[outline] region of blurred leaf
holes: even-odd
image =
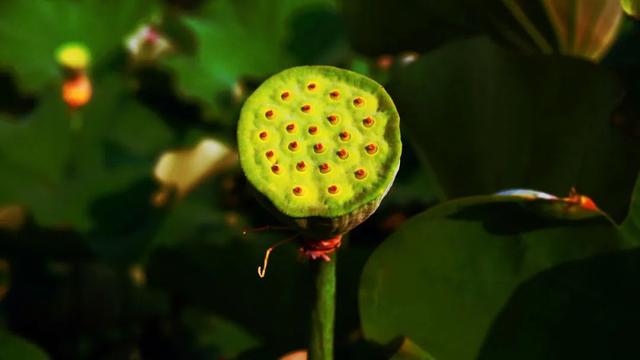
[[[390,360],[435,360],[434,358],[412,341],[408,338],[404,337],[402,341],[401,345],[397,352],[392,356]]]
[[[622,225],[621,228],[631,241],[633,241],[638,244],[640,244],[640,177],[639,177],[636,184],[635,189],[632,195],[631,200],[629,214],[625,221]]]
[[[185,16],[184,23],[193,33],[197,41],[197,51],[195,55],[182,54],[167,59],[167,63],[176,72],[179,89],[186,96],[196,98],[210,107],[215,112],[220,112],[219,105],[229,98],[238,80],[246,78],[261,78],[300,63],[323,63],[328,60],[324,56],[331,53],[341,42],[340,23],[336,16],[332,0],[219,0],[210,2],[195,16]],[[316,26],[331,26],[328,30],[318,31]],[[312,31],[308,28],[314,24]]]
[[[392,54],[404,51],[422,51],[431,49],[447,41],[469,35],[478,31],[476,15],[480,8],[476,8],[476,0],[450,0],[446,1],[430,0],[412,0],[399,3],[381,0],[341,0],[340,4],[350,42],[357,51],[370,55]]]
[[[57,48],[67,42],[79,42],[85,44],[89,49],[95,65],[99,65],[110,55],[121,48],[126,34],[134,30],[137,24],[156,10],[153,0],[132,1],[126,0],[113,0],[109,1],[95,0],[40,0],[28,2],[17,0],[5,0],[0,3],[0,41],[3,45],[0,49],[0,68],[5,67],[17,73],[19,83],[25,90],[42,92],[47,85],[51,85],[60,81],[61,73],[54,56]]]
[[[5,331],[0,330],[0,358],[5,359],[35,360],[45,360],[50,359],[48,355],[35,345],[19,337],[12,335]]]
[[[173,134],[154,114],[137,103],[118,78],[108,78],[96,85],[94,101],[78,112],[69,112],[55,92],[44,98],[38,107],[18,122],[8,122],[0,118],[0,171],[3,175],[0,179],[0,202],[25,205],[40,225],[49,226],[70,226],[85,233],[95,225],[88,210],[92,202],[109,194],[126,188],[135,182],[149,177],[157,154],[172,141]],[[138,136],[144,130],[145,137]]]
[[[640,18],[640,1],[638,0],[621,0],[621,4],[623,9],[626,14],[633,17],[637,19]]]
[[[310,278],[306,264],[296,261],[298,252],[293,246],[280,248],[271,256],[268,273],[264,279],[259,278],[256,270],[258,265],[262,264],[264,252],[271,242],[263,243],[265,239],[261,235],[262,241],[252,239],[228,241],[224,244],[222,239],[211,241],[206,238],[192,239],[183,239],[178,246],[164,247],[153,252],[147,267],[148,279],[151,286],[162,289],[178,296],[182,302],[211,311],[251,331],[252,336],[261,339],[268,348],[275,349],[275,354],[281,354],[295,347],[304,346],[307,340],[308,311],[311,305],[308,297],[311,291]]]
[[[194,334],[196,346],[195,347],[199,353],[213,355],[225,358],[234,358],[240,353],[260,345],[260,341],[253,336],[241,327],[229,321],[205,311],[201,309],[187,309],[183,315],[183,320],[187,328]],[[208,359],[212,357],[203,355],[202,359]]]
[[[567,58],[517,55],[504,50],[485,39],[474,39],[449,45],[424,56],[414,64],[398,70],[390,85],[390,91],[403,118],[404,134],[417,149],[423,163],[434,171],[446,195],[450,198],[478,194],[487,194],[510,188],[530,188],[556,194],[566,194],[571,187],[592,198],[598,206],[617,220],[624,219],[634,181],[640,166],[638,147],[610,124],[610,116],[618,101],[620,92],[610,74],[586,62]]]
[[[403,334],[437,358],[448,359],[476,359],[493,321],[518,285],[543,271],[563,263],[625,248],[630,246],[616,228],[602,218],[569,222],[545,221],[524,211],[517,203],[500,203],[461,199],[450,203],[446,203],[414,217],[383,243],[373,254],[364,270],[360,288],[360,310],[364,331],[367,338],[383,343]]]

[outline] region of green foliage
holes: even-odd
[[[36,360],[46,360],[50,358],[39,348],[35,345],[19,337],[10,334],[4,331],[0,332],[0,357],[4,359],[13,359]]]
[[[557,57],[532,57],[513,54],[482,38],[451,44],[429,54],[410,66],[398,70],[391,80],[390,91],[402,113],[407,136],[415,145],[423,161],[433,169],[448,198],[478,194],[487,194],[510,188],[530,188],[564,196],[572,186],[592,197],[600,207],[620,221],[624,218],[640,161],[637,147],[625,140],[625,135],[611,125],[611,114],[620,101],[621,93],[615,80],[607,71],[582,61]],[[607,177],[601,174],[606,167]]]
[[[496,358],[509,358],[500,346],[482,344],[495,331],[501,331],[494,322],[518,286],[561,264],[626,249],[630,246],[619,229],[603,219],[565,223],[539,219],[513,202],[459,201],[441,205],[416,216],[384,242],[375,252],[365,267],[360,292],[360,309],[366,337],[385,343],[398,335],[407,335],[438,358],[472,359],[477,357]],[[581,352],[602,351],[607,345],[589,341],[589,346],[583,343]],[[613,330],[614,322],[588,333],[594,338]],[[572,351],[577,344],[567,341],[552,350],[561,353]],[[576,328],[586,326],[591,320],[586,316],[583,320],[574,319]],[[585,283],[577,283],[588,288],[572,290],[572,294],[593,290]],[[528,339],[543,342],[546,338]]]
[[[181,53],[166,60],[167,64],[176,74],[180,93],[204,103],[214,115],[219,114],[221,106],[241,80],[261,78],[297,64],[302,64],[312,61],[327,62],[341,45],[341,26],[331,0],[238,0],[209,1],[196,16],[185,16],[182,21],[184,26],[190,30],[198,44],[195,54]],[[327,27],[326,31],[316,31],[314,26]]]
[[[327,65],[354,70],[383,84],[392,96],[401,118],[404,146],[399,175],[380,209],[344,238],[336,268],[335,359],[638,359],[637,338],[640,265],[640,145],[640,51],[637,45],[640,22],[626,15],[617,34],[618,1],[429,0],[397,2],[385,0],[163,0],[34,0],[0,0],[0,167],[0,359],[274,359],[309,346],[313,278],[294,241],[273,251],[264,280],[255,274],[267,248],[295,234],[275,231],[242,235],[243,229],[277,224],[278,220],[260,207],[238,165],[177,190],[153,177],[158,159],[168,151],[179,153],[208,138],[237,151],[236,128],[242,102],[269,76],[296,65]],[[56,64],[55,52],[62,43],[80,42],[90,49],[91,65],[86,74],[94,93],[87,105],[71,110],[61,99],[62,82],[73,75]],[[168,42],[170,52],[137,62],[125,47],[125,37],[143,26]],[[510,188],[529,188],[566,198],[571,188],[592,199],[602,212],[581,208],[582,216],[567,216],[567,199],[546,200],[494,194]],[[573,58],[596,46],[602,50],[613,47],[599,63]],[[577,5],[553,18],[547,5]],[[188,164],[199,164],[189,159],[169,172],[176,178]]]
[[[18,0],[11,0],[0,3],[0,41],[3,45],[0,49],[0,69],[5,68],[16,72],[21,89],[41,92],[61,79],[55,56],[56,49],[63,44],[69,42],[77,42],[85,44],[90,51],[96,66],[104,65],[115,52],[123,46],[124,36],[135,28],[137,23],[149,17],[156,8],[153,1],[144,0],[140,1],[118,0],[113,1],[87,0],[74,1],[70,0],[38,0],[34,2],[26,2]]]
[[[91,217],[90,206],[93,201],[108,194],[123,190],[135,183],[148,178],[159,151],[171,143],[174,136],[166,125],[149,110],[143,107],[135,100],[117,77],[110,77],[95,85],[94,96],[100,99],[77,112],[71,113],[60,99],[53,96],[46,97],[32,112],[18,119],[0,118],[0,172],[4,173],[0,180],[0,203],[19,203],[29,207],[37,223],[46,226],[70,226],[84,232],[91,230],[95,225]],[[138,141],[140,133],[145,134],[145,142]]]

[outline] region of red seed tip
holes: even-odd
[[[327,118],[330,123],[332,124],[336,124],[337,122],[337,116],[335,115],[329,115]]]
[[[288,91],[283,92],[281,95],[281,99],[283,100],[287,100],[285,99],[289,98],[290,94]]]
[[[316,153],[320,153],[324,151],[324,146],[320,143],[314,145],[314,150]]]
[[[359,169],[354,172],[356,179],[363,179],[366,175],[366,173],[364,169]]]
[[[353,104],[356,106],[362,106],[364,103],[364,99],[360,97],[356,97],[353,101]]]
[[[293,124],[289,124],[286,126],[286,130],[291,133],[292,132],[295,130],[295,124],[291,123]]]
[[[328,164],[326,163],[321,163],[323,164],[319,165],[319,170],[320,168],[321,173],[326,173],[330,171],[330,168]]]
[[[346,159],[348,157],[348,153],[345,149],[341,149],[337,152],[337,156],[341,159]]]
[[[311,106],[307,104],[301,107],[301,111],[306,113],[310,111],[311,110]]]
[[[338,187],[336,185],[332,185],[328,187],[328,192],[331,194],[336,194],[338,191]]]
[[[317,126],[310,126],[308,129],[309,134],[313,135],[317,133],[318,129]]]
[[[314,83],[310,83],[307,85],[307,89],[310,90],[314,90],[316,88],[316,84]]]
[[[374,144],[368,144],[365,148],[366,152],[370,154],[374,154],[377,150],[377,146]]]
[[[330,92],[330,96],[332,99],[336,99],[339,98],[340,94],[337,90],[333,90],[335,91]]]
[[[289,143],[289,149],[293,151],[298,149],[298,143],[295,141],[293,141]]]
[[[339,136],[341,140],[345,141],[350,139],[350,134],[346,131],[342,131],[339,135]]]
[[[268,135],[266,131],[261,131],[259,135],[260,139],[264,140],[265,139],[266,139]]]
[[[304,161],[301,161],[296,164],[296,166],[297,170],[302,171],[306,168],[306,165]]]
[[[274,152],[270,150],[265,153],[265,154],[267,158],[272,158],[274,156]]]
[[[279,174],[280,173],[280,169],[279,165],[272,165],[271,167],[271,171],[276,174]]]
[[[370,116],[364,119],[363,120],[363,125],[366,127],[371,127],[374,123],[374,119]]]
[[[302,195],[302,188],[298,186],[297,186],[292,189],[292,191],[293,193],[298,196]]]
[[[269,119],[273,118],[274,114],[273,110],[269,110],[265,112],[265,116],[268,120]]]

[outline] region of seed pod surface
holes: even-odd
[[[289,69],[275,75],[263,83],[247,100],[242,109],[238,126],[238,141],[241,165],[249,181],[266,205],[306,232],[316,237],[330,236],[343,233],[358,225],[373,213],[393,182],[398,169],[402,150],[398,113],[391,99],[381,85],[366,77],[349,71],[327,66],[303,66]],[[279,171],[272,171],[275,164]],[[302,170],[300,164],[306,164]]]

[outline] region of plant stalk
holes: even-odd
[[[315,303],[312,309],[311,318],[311,325],[309,355],[309,360],[333,360],[333,346],[335,311],[336,283],[336,253],[333,253],[330,261],[319,260],[311,261],[312,273],[315,283]]]

